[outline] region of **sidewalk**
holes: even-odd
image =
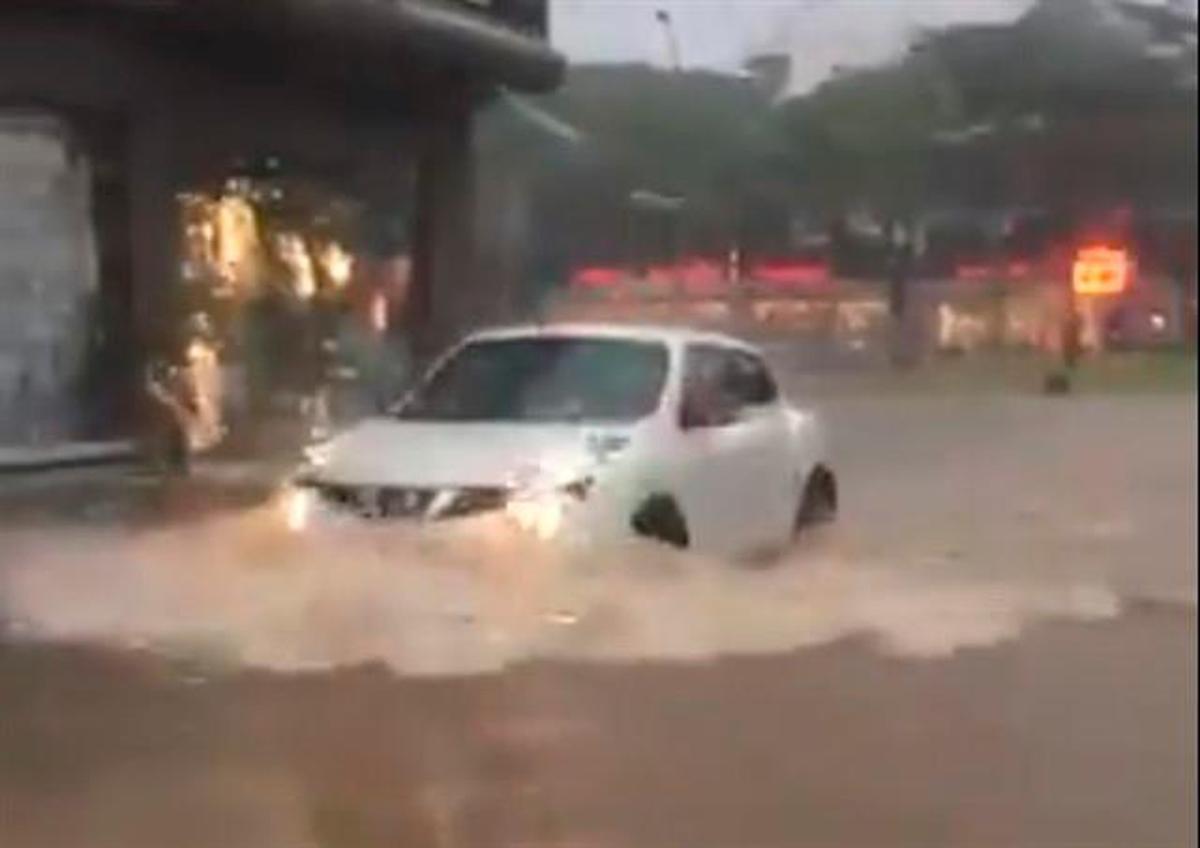
[[[188,475],[163,475],[142,460],[137,443],[131,440],[76,442],[31,446],[0,445],[0,536],[6,528],[63,520],[89,523],[139,525],[193,519],[230,509],[241,509],[266,502],[297,464],[302,435],[294,421],[263,422],[205,455],[194,457]]]
[[[133,439],[115,439],[102,441],[74,441],[35,445],[6,445],[0,442],[0,475],[33,473],[86,467],[136,465],[139,461],[139,446]],[[262,464],[274,465],[295,462],[308,438],[308,427],[294,416],[265,417],[253,425],[242,427],[211,450],[193,458],[193,466],[208,463],[228,466]]]
[[[0,537],[13,527],[31,527],[62,522],[94,525],[151,526],[169,522],[193,520],[232,510],[237,511],[266,503],[286,478],[290,469],[278,463],[244,461],[199,460],[188,476],[164,476],[134,464],[111,463],[37,468],[32,471],[15,471],[0,475]]]
[[[131,463],[137,458],[136,445],[131,441],[105,441],[101,442],[68,442],[51,445],[27,446],[0,446],[0,473],[19,473],[88,466]]]

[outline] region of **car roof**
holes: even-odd
[[[657,342],[669,345],[707,344],[734,348],[757,353],[757,349],[752,345],[735,337],[721,333],[684,327],[644,324],[550,322],[543,324],[510,325],[492,328],[473,333],[466,338],[466,342],[503,339],[549,337],[600,338],[647,342]]]

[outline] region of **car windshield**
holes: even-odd
[[[558,337],[498,339],[470,343],[453,355],[399,410],[398,417],[411,420],[565,422],[586,420],[607,421],[632,421],[649,415],[657,406],[667,371],[667,352],[663,344],[625,340]]]

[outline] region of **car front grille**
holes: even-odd
[[[441,489],[436,488],[351,486],[335,484],[315,484],[322,502],[337,509],[356,513],[364,517],[382,519],[425,519],[438,520],[466,517],[503,508],[509,494],[503,488],[470,487]]]
[[[463,488],[456,491],[453,498],[444,509],[440,511],[437,517],[444,519],[463,517],[489,512],[502,509],[508,501],[509,493],[506,489],[498,488],[480,488]]]

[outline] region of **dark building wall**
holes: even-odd
[[[378,189],[377,175],[388,169],[389,161],[410,152],[422,126],[465,114],[469,108],[464,92],[442,88],[440,113],[434,114],[426,105],[401,99],[372,110],[353,107],[333,92],[295,86],[276,71],[248,77],[241,66],[222,71],[218,66],[201,64],[198,57],[172,57],[149,48],[140,40],[112,30],[78,28],[64,24],[0,24],[0,108],[32,108],[64,116],[89,141],[93,126],[119,127],[127,174],[135,198],[134,237],[145,250],[137,250],[141,270],[163,272],[163,259],[153,262],[147,256],[154,252],[146,228],[155,229],[157,217],[141,206],[173,203],[173,190],[224,174],[233,161],[257,154],[287,157],[326,171],[363,173],[360,182]],[[134,272],[138,278],[157,276]]]

